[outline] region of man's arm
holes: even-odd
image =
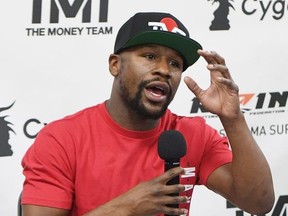
[[[34,205],[28,205],[24,204],[26,205],[22,205],[22,211],[23,211],[22,215],[25,216],[52,216],[50,215],[57,216],[67,216],[69,212],[68,210],[47,207]]]
[[[182,196],[171,196],[168,194],[179,193],[183,192],[185,188],[184,185],[166,185],[167,181],[171,179],[184,173],[184,169],[179,167],[167,170],[164,174],[149,181],[142,182],[131,189],[125,193],[115,198],[109,202],[86,214],[83,216],[114,216],[116,211],[118,216],[152,216],[160,214],[173,215],[179,215],[188,214],[186,209],[166,207],[167,204],[178,204],[188,202],[188,197]]]
[[[225,165],[215,170],[208,179],[207,186],[212,190],[220,194],[240,208],[249,213],[258,215],[267,213],[272,209],[274,202],[274,192],[272,179],[270,169],[267,161],[251,134],[241,113],[238,119],[233,122],[225,122],[225,120],[221,120],[227,134],[233,153],[233,159],[231,164]]]
[[[274,194],[273,183],[270,169],[267,161],[254,139],[248,127],[244,117],[240,109],[239,96],[239,88],[234,82],[223,58],[215,52],[210,52],[199,50],[198,52],[208,63],[207,67],[210,72],[211,82],[210,87],[205,90],[201,89],[195,81],[189,77],[185,77],[184,80],[189,89],[195,94],[206,110],[218,115],[224,128],[233,152],[233,158],[232,163],[223,166],[215,170],[209,177],[207,181],[208,188],[220,194],[242,209],[250,213],[257,214],[263,214],[269,212],[273,206],[274,202]]]
[[[85,214],[82,216],[115,216],[116,213],[119,216],[151,216],[159,214],[178,215],[188,214],[186,209],[166,207],[167,204],[179,204],[188,202],[188,197],[184,196],[170,196],[169,194],[184,192],[185,188],[185,185],[165,185],[169,180],[184,173],[184,169],[179,167],[168,170],[168,171],[163,174],[149,181],[143,182],[121,195]],[[23,205],[23,216],[64,216],[68,215],[69,211],[61,209],[32,205]]]

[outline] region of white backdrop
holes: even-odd
[[[206,50],[214,50],[223,55],[235,80],[240,87],[241,99],[246,118],[254,135],[270,164],[273,175],[276,194],[275,208],[267,215],[278,216],[287,216],[288,207],[288,174],[287,169],[288,141],[288,85],[287,67],[288,45],[288,2],[284,0],[248,0],[228,1],[150,0],[141,1],[123,0],[93,0],[91,9],[81,11],[89,5],[90,0],[84,0],[80,8],[71,12],[68,7],[61,7],[61,3],[71,3],[81,0],[25,0],[1,1],[0,14],[1,26],[0,43],[0,111],[0,151],[4,151],[5,143],[11,145],[14,154],[0,157],[0,215],[16,215],[17,200],[22,187],[23,176],[20,162],[25,152],[32,143],[35,135],[46,123],[107,99],[110,94],[112,79],[108,71],[108,55],[113,52],[114,40],[117,32],[122,23],[135,13],[141,11],[159,11],[170,12],[182,21],[188,28],[192,37],[201,43]],[[249,215],[236,208],[227,208],[225,199],[203,187],[196,187],[192,201],[191,215],[209,216],[214,215]],[[170,109],[178,114],[189,115],[200,115],[206,118],[207,122],[223,133],[221,126],[217,118],[198,109],[197,113],[191,110],[197,106],[193,102],[194,96],[182,83]],[[196,64],[187,70],[184,74],[194,77],[204,89],[209,85],[209,77],[204,60],[200,59]],[[213,30],[209,28],[214,17],[214,11],[216,17],[222,16],[228,20],[230,29]],[[50,3],[55,3],[53,18],[59,11],[59,20],[55,23],[50,23]],[[82,13],[87,15],[91,11],[91,19],[86,22],[82,21]],[[5,137],[7,125],[14,131],[9,131],[10,138]],[[32,16],[38,18],[39,23],[32,23]],[[221,1],[221,14],[216,13]],[[65,29],[70,31],[70,35],[62,33]],[[37,2],[43,5],[36,11]],[[13,106],[5,110],[1,109],[9,106],[14,102]],[[103,20],[99,21],[100,14]],[[228,8],[227,3],[232,4]],[[33,11],[33,1],[35,6]]]

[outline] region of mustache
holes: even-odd
[[[145,86],[146,86],[152,82],[158,81],[163,82],[165,82],[169,87],[171,91],[171,88],[172,90],[171,85],[168,81],[167,79],[163,80],[164,79],[158,78],[157,77],[149,80],[145,80],[141,82],[139,88],[141,85],[141,89],[145,88]]]
[[[167,94],[168,98],[168,103],[170,103],[171,102],[173,98],[173,94],[172,90],[171,85],[168,80],[166,80],[159,78],[155,77],[157,78],[155,78],[148,80],[141,81],[138,87],[137,96],[140,97],[141,92],[143,92],[146,87],[147,86],[151,83],[157,81],[164,82],[168,85],[170,90],[169,90]]]

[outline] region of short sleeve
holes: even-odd
[[[199,174],[197,182],[197,184],[201,185],[205,185],[207,184],[207,180],[209,176],[214,170],[223,165],[232,162],[232,152],[229,147],[229,143],[227,137],[221,137],[219,133],[214,129],[207,125],[206,124],[205,131],[205,148],[199,169]]]
[[[75,154],[73,147],[73,138],[69,134],[62,129],[54,128],[50,126],[46,126],[38,135],[34,142],[28,150],[22,159],[23,173],[25,178],[22,195],[22,204],[30,204],[67,209],[70,209],[72,205],[74,193],[74,171],[73,166]]]

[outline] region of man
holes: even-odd
[[[253,214],[264,214],[270,211],[274,202],[273,184],[269,166],[264,156],[251,135],[243,115],[239,107],[238,87],[233,80],[223,58],[215,52],[203,51],[201,45],[189,37],[188,31],[178,19],[168,13],[137,13],[122,26],[117,35],[114,52],[109,58],[109,69],[114,78],[111,96],[107,101],[47,125],[40,133],[22,160],[25,178],[22,199],[24,216],[69,215],[104,216],[115,215],[120,216],[189,215],[189,203],[194,185],[201,184],[218,193],[242,209]],[[182,77],[182,72],[195,63],[201,55],[207,62],[211,77],[211,86],[205,90],[201,89],[191,77],[185,77],[184,81],[189,89],[195,94],[206,110],[219,116],[228,138],[221,137],[217,132],[206,124],[202,118],[178,116],[167,109],[175,94]],[[180,166],[163,173],[163,160],[158,157],[157,144],[160,134],[168,130],[177,130],[183,134],[187,143],[187,154],[181,159]],[[167,181],[180,175],[180,184],[166,185]],[[170,208],[168,204],[179,204],[179,208]],[[228,139],[232,150],[229,150]],[[175,196],[169,194],[180,194]]]

